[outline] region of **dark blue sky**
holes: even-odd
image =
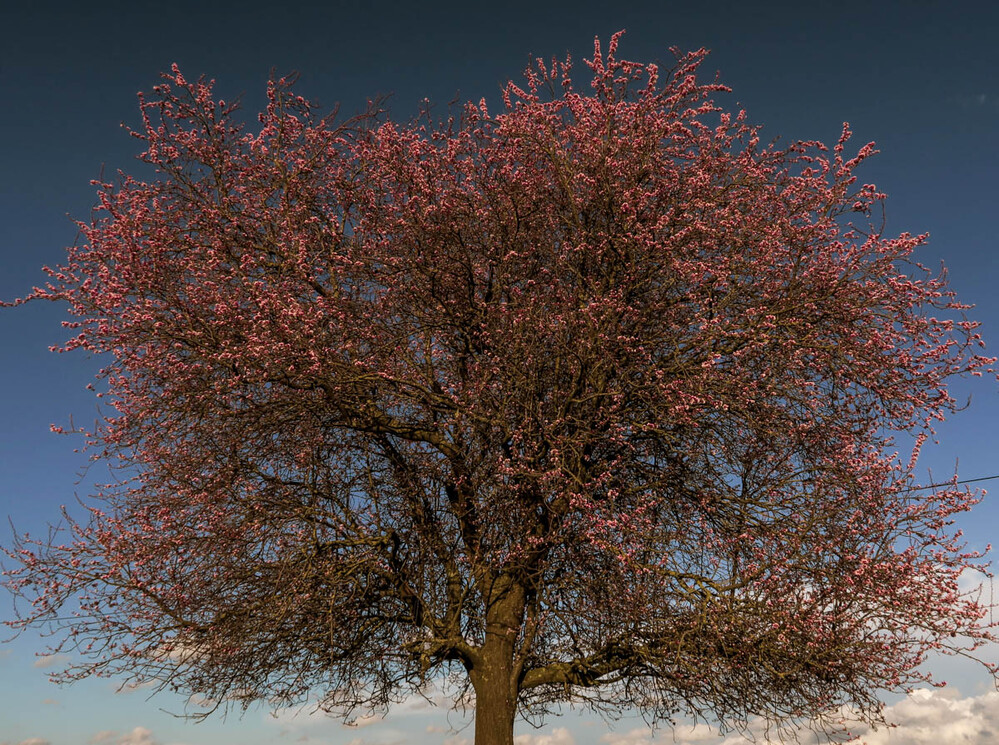
[[[301,73],[298,92],[327,106],[340,102],[344,113],[358,111],[373,96],[390,93],[392,118],[409,119],[426,96],[443,110],[451,99],[487,99],[498,111],[500,85],[520,75],[530,55],[572,54],[583,81],[582,58],[590,55],[593,39],[625,28],[620,57],[669,62],[669,47],[712,49],[704,68],[735,89],[718,100],[726,107],[744,106],[769,138],[835,140],[844,120],[851,121],[857,146],[874,139],[882,153],[863,167],[860,177],[886,190],[889,230],[932,233],[919,258],[932,267],[945,260],[960,296],[975,304],[992,351],[999,349],[999,186],[999,4],[988,2],[708,2],[511,2],[484,4],[451,2],[197,3],[153,2],[5,4],[0,20],[0,299],[18,298],[44,279],[39,266],[58,263],[77,232],[69,217],[87,219],[95,192],[89,180],[133,165],[138,146],[118,125],[137,122],[136,91],[149,90],[175,61],[188,77],[208,74],[226,99],[242,93],[248,119],[254,119],[270,70]],[[0,515],[35,530],[88,485],[76,475],[85,464],[72,439],[48,434],[48,424],[94,419],[95,404],[84,389],[99,364],[81,355],[50,355],[46,347],[63,339],[61,307],[34,304],[0,312],[0,402]],[[157,716],[156,706],[132,695],[126,704],[102,687],[50,691],[30,655],[30,644],[18,642],[0,660],[0,708],[18,712],[14,724],[0,724],[0,743],[44,737],[54,745],[75,744],[61,720],[93,732],[152,727],[160,742],[228,742],[225,728],[192,730]],[[974,398],[968,411],[940,429],[942,445],[928,453],[923,464],[946,479],[958,457],[963,478],[999,474],[995,432],[999,403],[994,380],[959,386]],[[976,546],[990,540],[999,521],[999,509],[988,501],[966,527]],[[330,733],[323,742],[348,743],[354,733]],[[577,731],[575,743],[601,742],[598,736]],[[445,735],[426,734],[421,742],[441,743]],[[245,728],[230,741],[251,742]],[[0,620],[10,614],[5,601],[0,601]]]

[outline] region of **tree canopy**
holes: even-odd
[[[314,701],[337,715],[382,708],[445,677],[459,700],[474,694],[476,745],[510,745],[515,716],[539,719],[566,702],[613,714],[636,706],[657,722],[681,715],[709,716],[736,728],[758,715],[776,724],[808,717],[833,728],[841,707],[877,721],[880,693],[927,679],[920,665],[931,651],[969,654],[995,637],[988,606],[958,588],[961,572],[983,565],[951,525],[979,496],[954,485],[921,490],[914,466],[933,425],[957,409],[947,383],[954,375],[992,373],[976,329],[945,281],[912,258],[926,236],[885,236],[878,219],[884,194],[854,176],[873,144],[848,155],[849,127],[830,151],[819,142],[764,143],[743,112],[726,113],[711,98],[725,87],[696,80],[704,50],[678,56],[671,72],[617,57],[618,34],[605,53],[595,44],[589,91],[573,87],[570,60],[532,63],[522,85],[507,84],[500,114],[481,101],[437,123],[428,113],[405,125],[374,109],[350,120],[319,116],[286,79],[272,82],[258,128],[239,122],[236,104],[216,99],[211,81],[188,81],[176,67],[141,105],[143,156],[157,174],[98,184],[100,204],[65,263],[30,298],[68,302],[76,335],[62,348],[91,350],[109,360],[97,390],[109,412],[88,438],[92,452],[124,476],[90,499],[88,520],[67,519],[65,535],[17,538],[5,584],[25,601],[17,626],[48,628],[58,650],[77,653],[62,679],[109,674],[200,695],[220,705]]]

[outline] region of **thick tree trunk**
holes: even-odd
[[[475,745],[513,745],[513,725],[516,714],[518,693],[514,665],[515,643],[524,613],[524,592],[522,588],[504,579],[493,584],[487,615],[486,636],[475,666],[469,671],[476,698],[474,720]]]
[[[513,728],[516,711],[516,697],[510,689],[508,671],[500,669],[495,671],[484,671],[475,687],[476,700],[474,716],[474,745],[513,745]]]

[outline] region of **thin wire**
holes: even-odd
[[[946,486],[955,486],[959,484],[964,484],[999,479],[999,475],[991,475],[993,476],[983,477],[953,481],[942,482],[919,487],[912,487],[909,491],[915,491],[924,490]]]

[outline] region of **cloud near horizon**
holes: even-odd
[[[866,726],[854,727],[855,739],[849,743],[869,745],[995,745],[999,740],[999,691],[991,691],[979,696],[961,697],[957,689],[917,689],[904,700],[885,708],[884,714],[887,721],[894,723],[896,727],[873,729]],[[606,745],[750,745],[755,741],[738,734],[718,735],[715,729],[704,723],[688,728],[679,728],[675,731],[661,730],[655,734],[647,727],[633,729],[625,733],[609,733],[602,736],[600,742]],[[757,743],[766,741],[762,721],[750,723],[750,731]],[[773,742],[790,744],[795,740],[775,740]],[[806,730],[802,729],[802,741],[807,741]]]
[[[866,726],[853,728],[858,738],[849,741],[855,745],[993,745],[999,741],[999,691],[990,691],[977,696],[962,697],[958,689],[921,689],[885,709],[885,718],[897,726],[874,730]],[[716,730],[704,723],[691,727],[663,728],[654,733],[648,726],[604,734],[597,740],[584,740],[602,745],[751,745],[753,741],[739,734],[718,735]],[[327,743],[332,730],[346,736],[350,730],[337,723],[336,730],[324,728],[335,723],[321,714],[293,716],[286,710],[282,728],[285,735],[296,735],[305,743]],[[102,730],[88,739],[89,745],[162,745],[148,728],[137,726],[129,732]],[[558,726],[541,732],[522,734],[515,736],[515,745],[579,745],[570,728]],[[343,740],[349,745],[400,745],[406,741],[405,733],[393,729],[391,719],[385,720],[388,731],[375,731]],[[436,724],[420,726],[429,735],[443,736],[443,745],[472,745],[469,733],[455,731]],[[0,741],[0,745],[52,745],[47,739],[33,737],[19,741]],[[763,723],[755,720],[749,727],[756,743],[766,742]],[[791,745],[793,740],[774,740],[775,745]],[[809,741],[807,731],[802,730],[803,742]]]
[[[111,730],[104,730],[97,733],[88,740],[89,745],[159,745],[158,741],[153,737],[153,733],[148,729],[137,725],[134,729],[127,733],[121,733]]]
[[[568,729],[561,727],[557,727],[549,733],[529,734],[524,734],[515,736],[514,741],[515,745],[575,745],[575,739]]]

